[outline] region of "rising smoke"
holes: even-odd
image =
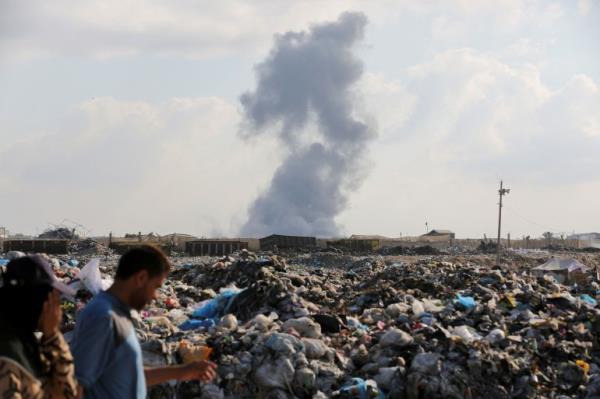
[[[366,122],[357,119],[356,94],[352,87],[362,75],[364,65],[353,53],[356,43],[362,39],[367,19],[363,13],[344,13],[334,22],[315,25],[307,32],[290,32],[276,36],[274,46],[266,60],[256,66],[258,83],[255,91],[245,93],[241,97],[247,128],[245,134],[252,137],[274,129],[289,154],[275,173],[268,189],[256,199],[249,209],[249,217],[240,234],[246,236],[260,236],[273,233],[299,235],[334,236],[340,232],[334,218],[346,207],[349,193],[357,188],[362,176],[361,166],[367,143],[374,135],[374,129]]]

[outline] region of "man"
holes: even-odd
[[[131,319],[131,308],[139,311],[156,297],[157,291],[166,278],[170,269],[168,259],[158,248],[151,246],[143,246],[131,250],[122,256],[119,262],[114,284],[106,291],[95,296],[78,317],[71,346],[75,362],[75,375],[82,388],[85,398],[146,398],[146,387],[172,380],[197,380],[208,382],[216,376],[214,363],[206,361],[195,362],[184,365],[156,368],[144,368],[141,349]]]

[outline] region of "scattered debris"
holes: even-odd
[[[156,300],[134,319],[147,364],[171,364],[209,357],[218,364],[218,380],[206,386],[194,381],[162,385],[151,389],[150,398],[189,397],[216,398],[425,398],[523,398],[598,397],[600,390],[600,349],[596,336],[600,331],[599,284],[593,271],[600,261],[597,254],[576,255],[579,262],[590,267],[576,283],[560,282],[535,268],[545,261],[539,255],[513,254],[502,267],[496,267],[494,255],[392,255],[350,256],[332,252],[290,253],[287,259],[266,253],[255,254],[246,250],[224,258],[192,257],[171,258],[175,268]],[[77,313],[98,289],[106,286],[116,267],[118,256],[109,254],[100,258],[92,255],[51,257],[50,261],[60,278],[80,288],[76,298],[64,302],[65,332],[72,330]]]

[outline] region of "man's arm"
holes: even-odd
[[[186,381],[193,380],[199,380],[203,382],[210,382],[215,378],[216,374],[215,370],[216,366],[215,364],[209,361],[199,361],[181,365],[177,365],[164,367],[148,368],[144,368],[145,377],[147,386],[157,385],[172,380]]]

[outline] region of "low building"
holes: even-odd
[[[248,249],[248,243],[237,239],[198,239],[185,242],[186,253],[191,256],[225,256],[244,249]]]
[[[594,232],[590,232],[592,233],[584,233],[574,234],[567,237],[567,239],[572,240],[578,240],[587,241],[600,240],[600,233]]]
[[[570,240],[573,244],[572,246],[579,248],[600,248],[600,233],[593,232],[589,233],[575,234],[568,237],[567,236],[567,240]]]
[[[184,252],[187,248],[187,242],[198,240],[198,237],[193,236],[188,234],[176,233],[171,233],[173,234],[168,234],[160,237],[159,240],[162,244],[168,244],[172,250],[179,252]]]
[[[3,252],[16,251],[20,251],[26,253],[35,253],[58,254],[68,254],[68,244],[69,240],[59,239],[8,239],[2,241]]]
[[[427,233],[421,236],[420,237],[421,240],[426,241],[443,241],[448,240],[448,241],[456,239],[455,238],[455,233],[449,230],[434,229]]]
[[[170,254],[171,248],[168,243],[163,243],[156,241],[146,241],[142,242],[135,240],[124,240],[120,241],[110,241],[109,248],[114,250],[116,253],[121,255],[127,252],[128,250],[139,247],[143,245],[150,245],[155,246],[159,248],[167,254]]]
[[[344,239],[332,240],[327,242],[327,246],[342,249],[359,252],[366,252],[378,250],[381,246],[382,241],[389,240],[389,238],[387,237],[376,235],[352,235],[349,239]]]
[[[286,249],[290,249],[313,248],[317,246],[317,242],[316,237],[295,236],[277,235],[270,235],[259,240],[261,250]]]
[[[327,247],[340,249],[358,252],[367,252],[376,250],[380,247],[379,240],[347,239],[339,239],[341,240],[329,241],[327,243]]]

